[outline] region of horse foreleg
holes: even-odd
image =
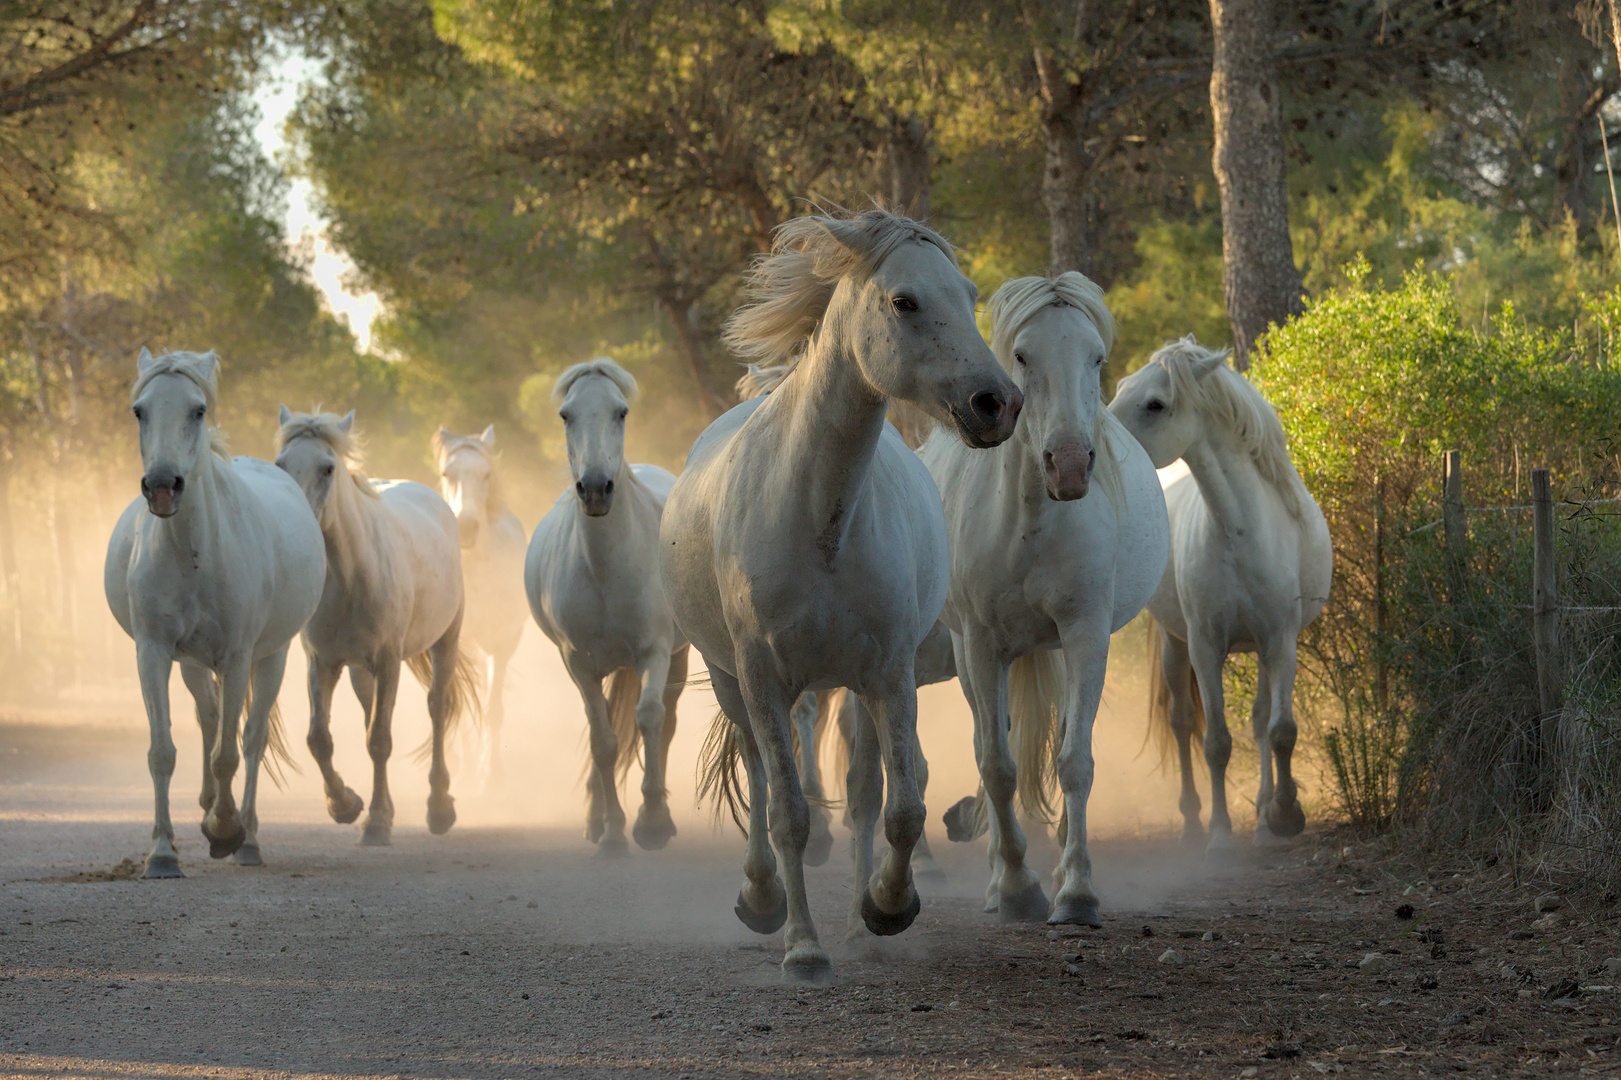
[[[1292,776],[1292,755],[1297,737],[1297,726],[1293,716],[1292,697],[1297,665],[1297,644],[1293,634],[1285,636],[1279,645],[1262,659],[1265,678],[1262,684],[1269,699],[1270,724],[1267,730],[1266,745],[1274,757],[1277,771],[1277,781],[1270,798],[1259,811],[1258,817],[1274,837],[1291,838],[1304,830],[1304,814],[1299,804],[1296,784]]]
[[[944,884],[947,876],[932,856],[927,839],[926,818],[912,858],[912,868],[915,879],[929,882],[936,885]],[[920,739],[914,739],[914,751],[919,792],[920,797],[926,801],[926,792],[929,779],[929,769],[927,760],[922,751]]]
[[[257,789],[261,765],[269,742],[271,713],[275,707],[285,670],[287,651],[286,647],[254,663],[251,672],[252,695],[248,713],[243,730],[244,784],[241,812],[245,837],[243,844],[231,857],[234,864],[244,866],[263,866],[257,832]]]
[[[206,748],[212,747],[216,738],[219,719],[219,702],[218,685],[213,671],[191,660],[181,659],[180,665],[183,681],[194,700],[197,720],[202,733],[202,745]],[[209,756],[206,751],[202,756],[202,780],[199,804],[205,812],[214,806],[216,789]]]
[[[1191,739],[1196,723],[1190,684],[1192,670],[1186,643],[1170,634],[1161,626],[1153,631],[1161,635],[1160,663],[1162,676],[1170,692],[1169,721],[1177,743],[1181,788],[1179,808],[1184,817],[1183,844],[1192,845],[1204,842],[1204,830],[1200,820],[1201,804],[1195,781]]]
[[[332,764],[334,748],[330,722],[333,697],[343,666],[322,660],[306,647],[309,653],[307,679],[310,708],[310,724],[306,742],[322,776],[328,814],[338,823],[347,824],[356,820],[364,807],[362,798],[344,783]],[[371,699],[367,696],[364,700],[367,709]]]
[[[445,739],[447,728],[452,718],[450,713],[454,692],[462,617],[459,613],[448,630],[429,650],[432,673],[427,695],[432,734],[427,820],[430,833],[441,836],[450,829],[456,820],[453,797],[449,793],[450,775],[446,760]]]
[[[787,917],[786,891],[777,873],[777,862],[771,848],[768,821],[770,791],[763,764],[737,680],[723,671],[710,667],[712,685],[723,714],[732,725],[749,786],[749,822],[744,863],[745,883],[739,894],[734,910],[740,920],[757,934],[772,934],[782,927]]]
[[[1206,849],[1208,857],[1220,859],[1231,857],[1233,847],[1231,822],[1226,797],[1226,769],[1231,756],[1232,740],[1225,718],[1224,693],[1222,681],[1222,669],[1225,659],[1225,649],[1204,640],[1196,632],[1191,634],[1188,644],[1189,659],[1198,684],[1205,717],[1204,753],[1210,773],[1211,791],[1210,838]]]
[[[805,855],[805,864],[814,867],[825,864],[831,852],[833,838],[829,827],[830,817],[826,809],[826,797],[819,767],[815,729],[819,702],[816,692],[807,691],[799,695],[790,711],[790,719],[797,745],[797,756],[801,782],[810,806],[810,832]]]
[[[866,924],[864,912],[868,904],[866,886],[873,876],[873,850],[875,829],[881,807],[884,787],[881,747],[871,714],[858,704],[852,714],[851,739],[846,785],[847,803],[850,819],[851,845],[855,887],[847,925],[847,940],[860,937],[865,931]]]
[[[1109,643],[1109,625],[1099,620],[1091,625],[1079,625],[1063,635],[1067,687],[1062,707],[1063,723],[1056,764],[1065,807],[1065,823],[1060,829],[1064,849],[1054,875],[1057,889],[1048,923],[1101,926],[1098,900],[1090,882],[1091,865],[1087,843],[1087,808],[1095,772],[1092,744],[1093,729],[1104,685]]]
[[[504,783],[504,759],[502,754],[501,743],[504,720],[504,693],[511,653],[490,656],[487,698],[484,711],[485,726],[484,745],[483,779],[486,788],[500,788]]]
[[[143,876],[147,878],[170,878],[183,877],[173,843],[174,835],[169,806],[169,787],[175,765],[176,753],[170,726],[169,678],[173,662],[171,650],[154,642],[138,640],[136,652],[138,672],[149,723],[149,742],[148,763],[154,789],[153,845],[149,852]]]
[[[632,830],[636,843],[645,850],[661,850],[677,832],[668,805],[664,727],[667,721],[664,700],[671,667],[671,654],[656,649],[654,654],[644,659],[638,670],[641,683],[636,713],[637,730],[643,746],[644,772],[641,789],[642,803]]]
[[[202,832],[209,840],[211,857],[218,859],[231,855],[243,845],[247,836],[232,793],[232,783],[240,761],[238,734],[247,694],[252,665],[249,656],[227,657],[220,674],[220,721],[209,756],[215,783],[215,802],[202,823]]]
[[[388,786],[387,768],[392,751],[392,714],[395,706],[401,671],[401,658],[395,655],[386,655],[373,662],[369,672],[373,691],[367,718],[367,746],[374,768],[372,795],[362,833],[361,844],[365,846],[386,846],[390,845],[394,810]],[[361,679],[357,669],[352,669],[352,681],[357,681]],[[443,768],[442,749],[440,745],[438,762]]]
[[[586,671],[577,668],[573,656],[565,656],[565,663],[582,698],[588,725],[591,766],[589,785],[590,798],[585,838],[597,844],[599,854],[609,857],[626,854],[629,843],[624,834],[625,814],[619,802],[615,770],[619,749],[617,736],[612,727],[607,700],[602,691],[601,679]]]

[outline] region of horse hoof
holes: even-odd
[[[1187,821],[1184,826],[1181,841],[1182,846],[1186,849],[1199,849],[1206,843],[1206,833],[1202,826],[1196,821]]]
[[[1046,920],[1049,925],[1077,925],[1098,928],[1102,927],[1098,901],[1094,898],[1086,897],[1073,900],[1061,900],[1055,904],[1053,912]]]
[[[1049,911],[1049,903],[1040,884],[1036,882],[1016,894],[1003,894],[1000,898],[998,911],[999,921],[1005,923],[1021,922],[1028,923],[1047,921]]]
[[[335,822],[341,824],[350,824],[357,820],[364,807],[364,800],[353,790],[346,787],[340,796],[326,798],[328,813]]]
[[[200,827],[203,834],[208,840],[210,845],[210,857],[217,860],[225,858],[233,854],[242,847],[246,839],[245,830],[239,822],[235,833],[216,836],[210,832],[205,821]]]
[[[368,821],[363,827],[359,845],[367,847],[382,847],[391,846],[391,825],[383,822]]]
[[[606,826],[604,821],[594,821],[588,820],[584,833],[584,837],[588,842],[595,844],[599,842],[606,831]]]
[[[661,805],[650,814],[648,809],[645,805],[639,813],[632,829],[632,836],[638,846],[644,850],[653,851],[662,850],[678,832],[667,807]]]
[[[148,857],[142,877],[146,879],[172,879],[185,877],[180,868],[177,856],[171,855],[154,855]]]
[[[1293,802],[1286,807],[1280,807],[1274,802],[1269,802],[1265,808],[1264,815],[1267,828],[1274,836],[1287,839],[1298,835],[1304,830],[1305,822],[1303,810],[1298,802]]]
[[[769,912],[763,914],[755,912],[748,904],[740,890],[734,909],[737,916],[751,931],[761,935],[770,935],[781,929],[786,922],[788,913],[785,893],[780,897],[776,906]],[[785,975],[788,969],[788,962],[785,958],[784,965]],[[828,963],[824,957],[823,964]]]
[[[910,890],[911,897],[907,907],[897,914],[890,914],[882,911],[873,899],[869,888],[863,891],[861,906],[862,919],[868,929],[876,936],[894,936],[906,930],[913,922],[921,910],[921,900],[915,888]]]
[[[259,867],[264,865],[258,845],[249,845],[245,844],[231,856],[231,861],[234,865],[248,867]]]
[[[965,797],[946,810],[943,816],[943,822],[946,828],[948,840],[955,842],[970,842],[978,837],[983,830],[977,832],[974,827],[974,819],[978,801],[976,797]]]
[[[783,983],[797,985],[824,986],[833,983],[833,969],[827,954],[818,947],[810,946],[797,949],[787,954],[782,963]]]
[[[449,831],[457,819],[453,797],[447,794],[442,795],[431,795],[428,803],[427,824],[432,835],[442,835]]]
[[[828,863],[834,844],[834,839],[830,831],[824,826],[820,831],[813,831],[807,842],[802,858],[803,866],[819,867]]]
[[[598,842],[596,853],[597,857],[605,859],[619,859],[629,854],[629,842],[621,831],[616,833],[605,833]]]

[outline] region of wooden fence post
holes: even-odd
[[[1532,473],[1534,521],[1534,580],[1532,630],[1537,672],[1537,685],[1540,710],[1540,743],[1545,762],[1553,760],[1563,675],[1563,660],[1560,647],[1560,612],[1557,579],[1554,512],[1549,473],[1546,468],[1537,468]]]
[[[1450,601],[1455,607],[1463,600],[1464,571],[1468,561],[1466,516],[1462,493],[1461,452],[1455,449],[1447,451],[1444,457],[1443,486],[1443,535],[1448,558]]]

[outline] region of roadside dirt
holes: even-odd
[[[248,870],[206,860],[189,772],[173,788],[186,880],[148,883],[130,877],[146,848],[149,805],[142,732],[0,723],[0,1076],[49,1077],[1148,1077],[1374,1075],[1560,1076],[1621,1074],[1621,973],[1603,965],[1621,954],[1621,904],[1564,899],[1555,925],[1533,930],[1535,890],[1449,864],[1410,866],[1320,832],[1283,851],[1244,851],[1235,866],[1211,870],[1161,834],[1103,837],[1092,849],[1107,925],[1100,931],[1000,925],[981,912],[984,846],[934,845],[949,885],[926,892],[923,914],[908,933],[877,945],[842,945],[850,889],[845,852],[810,876],[820,933],[835,955],[837,985],[812,991],[779,983],[780,938],[754,938],[730,912],[740,879],[740,839],[688,823],[668,850],[605,863],[570,831],[460,823],[446,838],[427,835],[416,802],[402,806],[392,849],[359,849],[354,828],[321,823],[316,813],[263,829],[266,868]],[[1036,866],[1050,869],[1053,852],[1038,844]]]

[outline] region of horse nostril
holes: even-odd
[[[1088,452],[1088,470],[1089,472],[1095,467],[1096,454],[1095,449]]]
[[[614,481],[609,478],[604,487],[604,495],[611,495],[614,490]]]
[[[176,495],[180,494],[184,486],[184,478],[179,476],[174,478],[171,486],[173,491]]]
[[[981,420],[992,423],[996,422],[1001,417],[1005,404],[1000,395],[990,391],[983,391],[972,396],[969,403],[971,409]]]
[[[575,488],[576,492],[579,497],[584,498],[585,496],[585,486],[582,481],[576,481]]]

